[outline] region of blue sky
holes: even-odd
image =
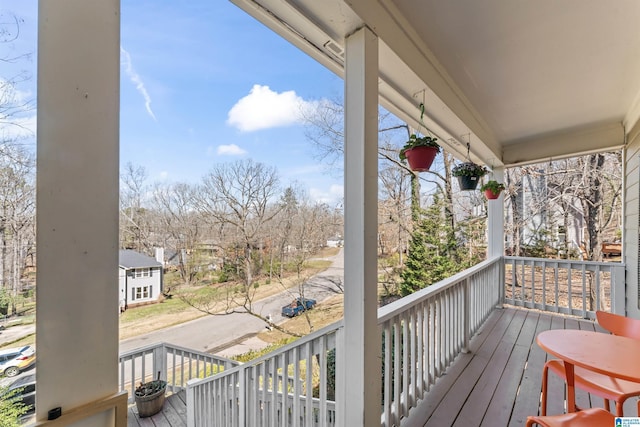
[[[296,181],[307,190],[312,199],[337,204],[342,196],[342,178],[329,172],[313,155],[313,145],[304,137],[304,129],[296,119],[298,109],[310,107],[325,98],[334,99],[341,97],[343,88],[342,80],[226,0],[146,0],[121,0],[121,165],[131,162],[147,169],[150,183],[158,181],[196,183],[217,163],[249,158],[277,167],[284,185]],[[18,41],[1,47],[0,55],[10,49],[24,53],[35,52],[37,36],[37,0],[13,0],[0,6],[3,19],[11,11],[24,20]],[[7,79],[20,68],[31,72],[32,78],[19,86],[18,97],[36,98],[36,57],[11,66],[3,66],[0,78]],[[35,129],[35,113],[26,113],[19,118],[28,128]]]

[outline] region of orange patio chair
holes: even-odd
[[[580,411],[571,413],[549,416],[531,416],[527,417],[526,427],[531,427],[535,424],[545,427],[613,427],[615,419],[611,413],[601,408],[590,408]]]
[[[575,383],[576,387],[603,398],[606,410],[610,412],[609,400],[616,401],[616,416],[623,416],[623,404],[629,397],[640,396],[640,383],[621,380],[604,375],[576,366],[574,370]],[[597,310],[596,315],[599,325],[613,334],[632,338],[640,339],[640,320]],[[547,398],[547,383],[548,371],[550,370],[566,380],[564,365],[562,360],[553,359],[546,362],[543,368],[541,415],[546,416]],[[640,400],[638,406],[638,413],[640,417]]]

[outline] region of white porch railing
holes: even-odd
[[[336,337],[343,324],[338,322],[281,348],[274,352],[226,371],[213,377],[187,382],[187,425],[193,427],[234,426],[312,426],[327,427],[335,425],[335,407],[333,394],[335,389],[335,357]]]
[[[502,270],[501,258],[497,257],[484,262],[384,307],[379,310],[379,320],[383,333],[383,403],[382,426],[400,425],[400,420],[408,415],[409,410],[416,406],[436,380],[450,365],[459,353],[467,351],[470,338],[501,300],[500,278]]]
[[[625,265],[621,263],[563,260],[515,257],[504,257],[505,273],[505,303],[514,305],[595,319],[595,310],[601,310],[624,314],[625,297],[624,293],[625,273]]]
[[[120,367],[119,378],[120,390],[127,390],[129,394],[129,403],[134,401],[134,391],[137,384],[158,378],[156,373],[160,372],[161,379],[167,381],[167,389],[172,392],[176,392],[185,389],[188,379],[209,377],[238,365],[238,362],[206,353],[196,351],[165,343],[159,343],[120,354],[119,361]]]
[[[381,353],[382,361],[383,391],[381,426],[400,425],[401,420],[426,397],[429,390],[460,353],[467,351],[470,339],[497,305],[504,303],[592,318],[597,307],[614,311],[624,306],[624,265],[617,263],[602,263],[511,257],[495,257],[379,309],[378,318],[383,346]],[[336,353],[341,354],[342,323],[338,322],[253,361],[234,367],[232,361],[194,352],[186,358],[187,362],[169,363],[178,357],[174,350],[156,356],[152,347],[136,351],[136,366],[124,367],[130,356],[121,356],[121,379],[125,371],[142,368],[142,378],[149,378],[161,368],[162,361],[167,361],[173,371],[172,387],[187,387],[187,423],[188,427],[233,426],[335,426],[336,420],[335,389]],[[201,355],[211,357],[211,367],[198,367]],[[205,373],[220,372],[219,374],[203,379]],[[145,362],[153,366],[145,370]]]
[[[467,348],[469,339],[501,299],[501,258],[494,258],[380,309],[379,320],[384,345],[382,357],[384,376],[382,424],[388,426],[396,424],[403,418],[451,363],[457,354]],[[191,427],[228,426],[334,426],[336,419],[334,398],[335,388],[335,350],[343,324],[338,322],[269,354],[210,378],[189,381],[187,385],[187,425]]]

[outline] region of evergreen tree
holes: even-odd
[[[446,278],[474,264],[477,260],[471,258],[463,245],[459,245],[455,230],[447,220],[446,209],[446,204],[440,192],[434,195],[432,204],[426,209],[418,212],[414,217],[414,228],[409,246],[409,251],[404,270],[401,274],[402,282],[400,286],[401,295],[405,296]]]

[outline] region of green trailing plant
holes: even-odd
[[[486,167],[476,164],[472,162],[464,162],[459,164],[458,164],[452,168],[452,175],[457,177],[460,176],[470,176],[481,177],[485,175],[489,172]]]
[[[440,147],[437,142],[437,138],[435,138],[428,136],[423,136],[419,137],[415,134],[412,134],[409,139],[402,148],[400,152],[399,156],[401,160],[406,160],[406,151],[418,147],[428,147],[435,148],[439,154],[440,150]]]
[[[489,181],[481,186],[480,190],[483,191],[490,190],[492,193],[497,194],[502,191],[505,190],[505,185],[494,180],[489,180]]]

